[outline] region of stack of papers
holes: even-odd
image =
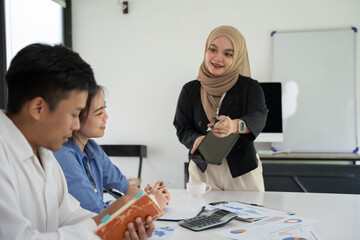
[[[224,226],[217,234],[233,239],[271,240],[280,240],[287,239],[291,240],[296,239],[317,240],[321,239],[312,226],[312,224],[318,223],[319,221],[298,216],[293,213],[277,210],[267,208],[262,206],[234,201],[230,202],[225,202],[218,204],[205,206],[207,211],[216,208],[223,209],[238,214],[237,219],[244,221],[250,222],[249,224],[238,226],[240,227],[228,227]]]
[[[311,225],[320,221],[296,216],[284,217],[286,216],[277,216],[268,218],[234,228],[235,227],[225,227],[218,231],[217,234],[223,236],[233,239],[240,239],[263,240],[282,240],[287,239],[292,240],[296,239],[317,240],[321,239],[319,235],[315,231]]]
[[[260,220],[269,217],[274,216],[291,215],[294,213],[289,213],[277,210],[270,209],[256,205],[256,206],[251,204],[239,202],[237,201],[230,201],[232,202],[227,202],[214,205],[208,205],[205,209],[209,211],[215,208],[219,208],[225,210],[235,213],[238,215],[235,219],[242,220],[240,221],[252,222]]]

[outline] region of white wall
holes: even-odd
[[[220,25],[232,25],[240,30],[247,41],[252,77],[260,81],[270,81],[271,57],[271,40],[270,33],[274,30],[291,30],[314,29],[353,26],[360,28],[360,0],[225,0],[221,1],[209,0],[129,0],[129,14],[123,14],[117,0],[73,0],[73,47],[93,67],[98,83],[105,86],[108,90],[107,100],[109,117],[105,137],[96,141],[100,143],[117,144],[143,144],[148,146],[148,156],[144,161],[142,177],[143,185],[148,182],[153,183],[158,179],[169,181],[171,188],[183,188],[183,162],[187,160],[187,150],[178,140],[172,123],[178,96],[183,84],[196,78],[204,53],[204,47],[207,36],[212,29]],[[122,159],[119,163],[120,168],[126,175],[137,176],[137,162],[130,159]],[[257,147],[267,147],[270,145],[262,144]],[[356,56],[360,56],[359,49]]]

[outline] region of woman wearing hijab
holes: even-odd
[[[213,190],[235,190],[264,191],[264,186],[261,163],[253,143],[255,139],[264,128],[268,111],[266,107],[264,95],[261,87],[257,81],[250,78],[250,70],[247,50],[245,40],[241,33],[236,28],[229,26],[220,26],[212,31],[207,39],[204,59],[201,65],[197,79],[189,82],[183,86],[178,101],[174,122],[179,141],[190,150],[189,177],[189,182],[205,182],[211,185]],[[234,132],[241,135],[224,162],[220,165],[208,164],[202,161],[191,159],[191,154],[193,154],[205,136],[209,126],[213,126],[212,133],[217,137],[225,137]],[[215,122],[227,116],[229,118],[218,124],[214,125]]]

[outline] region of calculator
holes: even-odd
[[[182,220],[178,222],[181,226],[189,229],[195,231],[199,231],[204,230],[210,228],[218,227],[223,225],[230,221],[236,217],[237,217],[237,214],[224,210],[217,208],[214,209],[210,211],[209,211],[202,215],[187,219]]]

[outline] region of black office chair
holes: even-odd
[[[348,165],[326,164],[281,164],[263,163],[263,172],[265,187],[265,191],[278,191],[301,192],[335,193],[360,194],[360,165]]]
[[[141,180],[142,160],[147,157],[147,146],[145,145],[100,145],[108,156],[119,157],[139,157],[139,163],[138,174],[137,178],[133,179],[128,179],[131,185],[140,186]]]

